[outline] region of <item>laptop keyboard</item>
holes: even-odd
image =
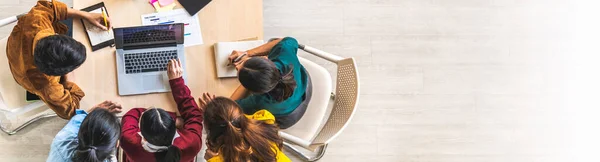
[[[151,52],[135,53],[125,54],[124,56],[125,66],[125,70],[126,74],[141,73],[147,72],[162,71],[166,71],[167,67],[168,61],[172,59],[177,59],[177,50],[170,50],[166,51],[159,51]]]
[[[123,43],[126,44],[140,43],[147,42],[154,42],[163,41],[176,40],[175,31],[171,30],[169,30],[169,26],[154,26],[150,27],[140,27],[132,29],[124,30],[123,33]]]

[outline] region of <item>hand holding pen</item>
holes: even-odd
[[[244,57],[249,55],[248,54],[246,51],[240,51],[234,50],[230,56],[229,57],[229,61],[230,61],[228,65],[228,66],[235,65],[239,62],[243,60],[241,59],[244,58]]]
[[[109,29],[110,29],[108,25],[107,17],[108,17],[104,9],[105,8],[101,8],[103,20],[104,22],[104,26],[106,27],[107,33]]]

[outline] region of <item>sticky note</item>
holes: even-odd
[[[159,2],[155,2],[152,4],[155,8],[156,12],[161,12],[173,10],[173,9],[176,5],[175,3],[171,3],[170,5],[162,7],[159,4]]]
[[[163,7],[166,6],[170,5],[174,3],[174,0],[158,0],[158,1],[161,7],[162,5]]]

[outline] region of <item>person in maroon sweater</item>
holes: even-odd
[[[120,140],[120,145],[124,152],[123,158],[127,162],[152,162],[156,161],[161,162],[193,162],[195,157],[202,147],[202,133],[203,127],[202,123],[203,119],[203,108],[201,109],[194,100],[188,87],[186,86],[182,77],[183,71],[179,61],[171,60],[168,65],[168,75],[173,97],[176,103],[179,111],[184,121],[184,126],[180,129],[175,128],[176,114],[171,112],[167,112],[159,108],[136,108],[132,109],[125,114],[122,119],[122,136]],[[205,103],[203,99],[200,99],[201,105]]]

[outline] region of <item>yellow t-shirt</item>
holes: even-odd
[[[263,109],[258,111],[251,115],[245,115],[247,118],[251,119],[264,121],[268,124],[274,124],[275,122],[275,117],[268,111]],[[277,162],[291,162],[291,160],[277,147],[275,143],[271,142],[272,148],[272,150],[276,152],[276,156]],[[222,156],[221,155],[217,155],[208,160],[208,162],[223,162],[224,160]]]

